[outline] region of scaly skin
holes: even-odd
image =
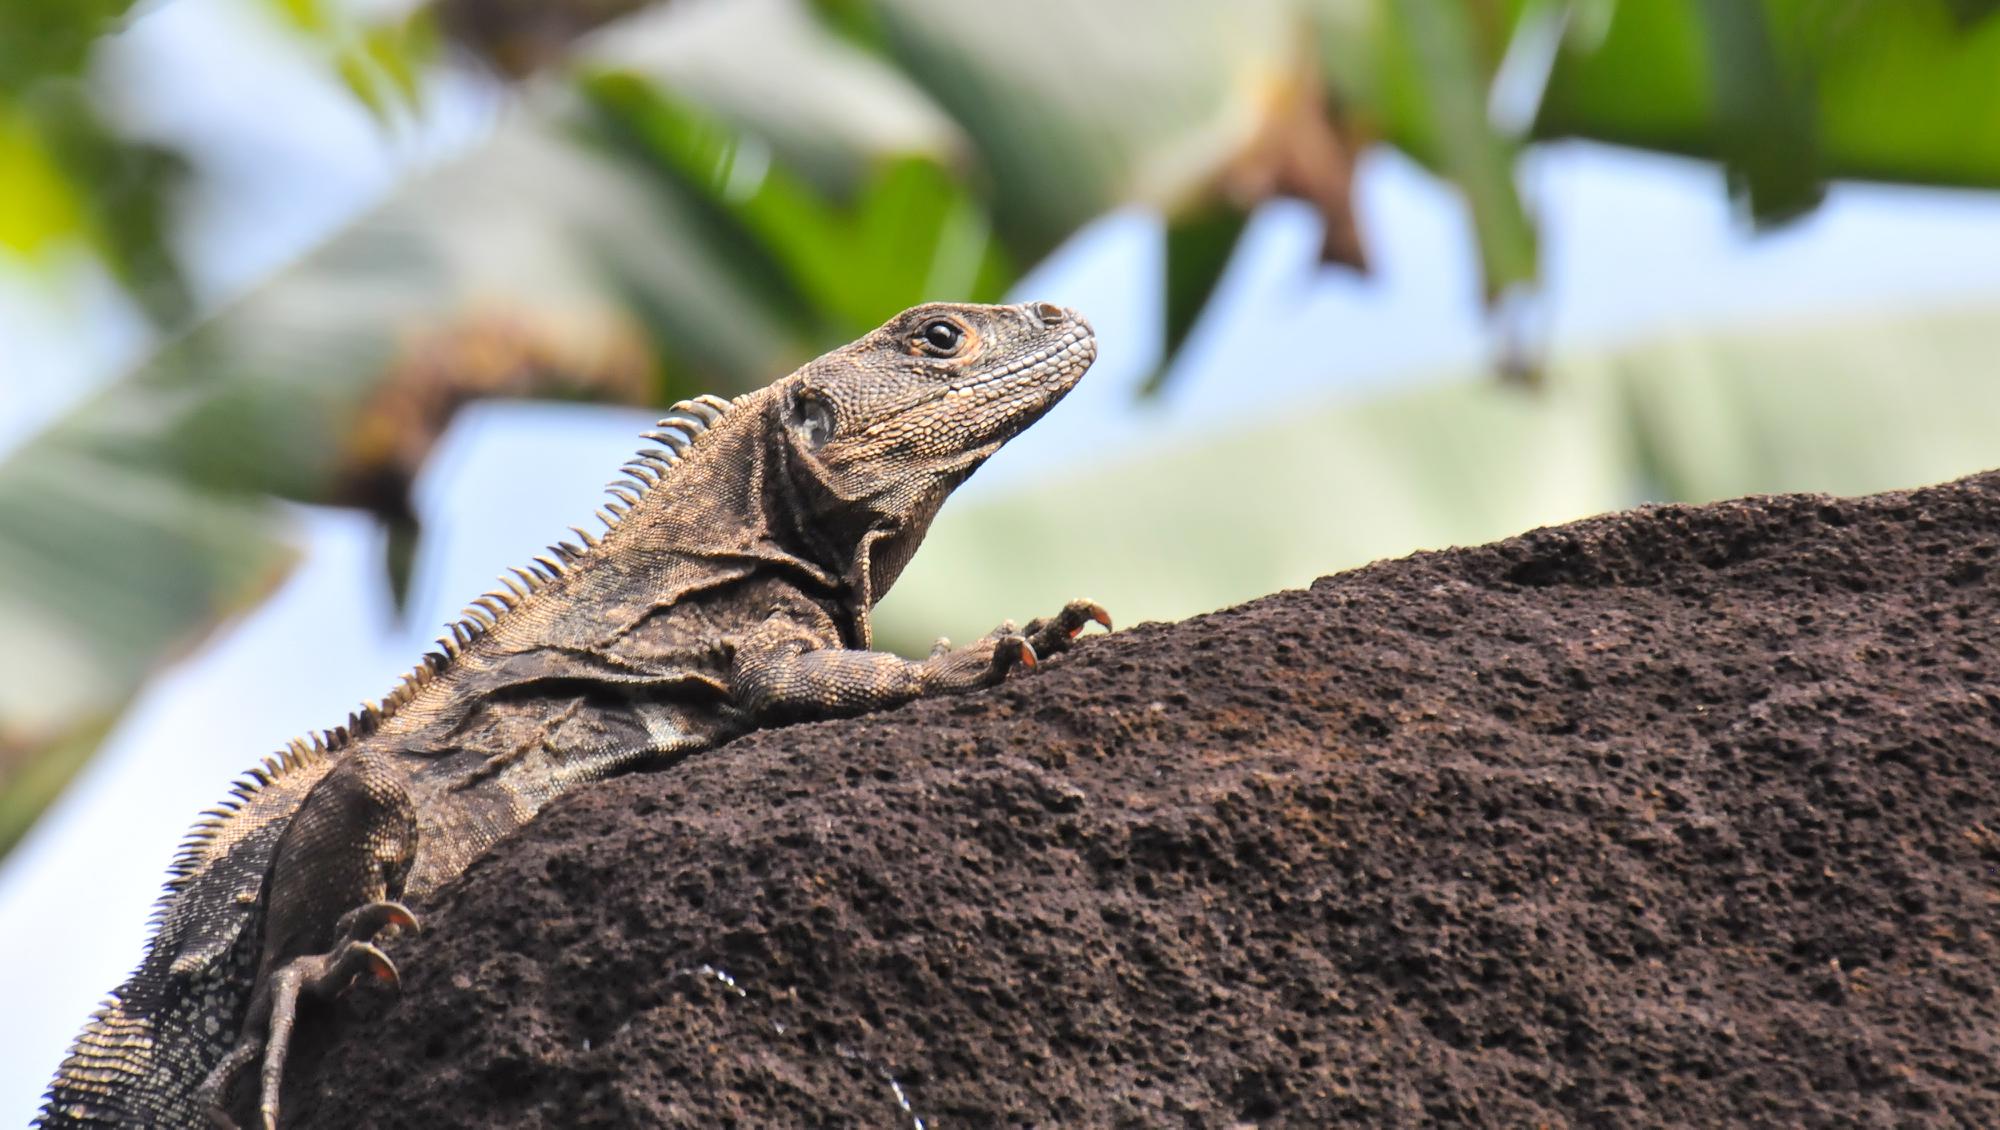
[[[255,1107],[262,1126],[275,1127],[297,998],[338,992],[360,974],[396,978],[384,949],[442,884],[564,792],[621,771],[662,768],[760,725],[856,713],[991,685],[1108,617],[1090,601],[1074,601],[1056,616],[914,661],[870,649],[869,610],[902,571],[946,496],[990,455],[1060,400],[1095,359],[1094,335],[1074,312],[1040,303],[1015,306],[922,305],[765,388],[730,401],[683,402],[631,464],[602,539],[562,545],[479,602],[397,690],[341,727],[266,762],[191,834],[173,868],[146,959],[85,1028],[54,1080],[39,1125],[198,1125]]]

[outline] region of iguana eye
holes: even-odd
[[[815,396],[798,395],[793,400],[791,425],[800,434],[808,449],[816,450],[823,446],[833,435],[835,423],[830,406]]]
[[[964,339],[964,330],[954,322],[947,319],[937,319],[925,324],[919,332],[919,339],[929,351],[942,356],[948,356],[957,352]]]

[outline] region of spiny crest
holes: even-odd
[[[731,401],[712,395],[704,395],[693,399],[676,402],[656,424],[656,430],[644,433],[644,438],[654,441],[660,447],[641,449],[621,467],[627,475],[608,484],[605,490],[619,501],[606,503],[597,515],[609,531],[649,493],[665,481],[691,445],[732,407]]]
[[[302,767],[314,766],[375,731],[521,602],[559,578],[601,546],[601,539],[579,527],[570,527],[582,544],[560,541],[549,547],[550,557],[540,557],[500,578],[503,588],[483,593],[462,611],[462,618],[447,624],[448,634],[437,639],[438,650],[427,653],[379,703],[367,702],[349,716],[347,724],[293,742],[233,782],[228,796],[217,806],[206,811],[184,839],[169,869],[167,892],[169,896],[186,884],[199,868],[211,841],[254,795]],[[614,481],[608,489],[624,503],[609,503],[598,515],[609,529],[647,494],[661,485],[684,457],[689,447],[733,406],[733,402],[710,394],[676,403],[645,437],[662,446],[642,450],[623,466],[630,477]],[[152,914],[156,928],[166,913],[170,899],[163,898]]]
[[[438,649],[383,702],[386,711],[401,706],[438,672],[489,631],[518,604],[560,576],[601,544],[599,537],[573,526],[581,545],[562,540],[548,547],[551,556],[535,558],[527,567],[514,568],[500,578],[503,588],[483,593],[462,610],[461,618],[446,625],[448,634],[437,639]],[[646,436],[662,446],[640,450],[622,466],[628,476],[611,482],[605,489],[620,501],[608,503],[596,514],[609,531],[645,497],[667,480],[692,443],[730,409],[734,402],[712,395],[677,402]]]
[[[257,793],[297,770],[324,763],[332,752],[352,739],[352,725],[309,736],[310,740],[295,738],[278,754],[271,755],[232,782],[227,796],[220,803],[204,812],[183,839],[169,866],[164,896],[156,904],[150,917],[150,929],[157,933],[172,905],[172,897],[198,873],[210,843]]]

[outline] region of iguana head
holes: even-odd
[[[870,334],[809,363],[778,383],[775,408],[780,414],[788,475],[814,510],[815,525],[838,543],[857,547],[869,594],[878,599],[914,551],[944,498],[1002,445],[1042,416],[1072,388],[1096,357],[1093,329],[1075,310],[1038,302],[1015,305],[924,304],[904,311]]]

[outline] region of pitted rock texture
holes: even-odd
[[[427,934],[391,944],[406,976],[402,998],[361,991],[319,1018],[286,1098],[297,1126],[924,1126],[1731,1125],[2000,1125],[2000,473],[1932,489],[1852,500],[1797,496],[1637,510],[1478,547],[1377,564],[1211,616],[1118,632],[995,691],[860,719],[762,732],[662,773],[627,777],[563,800],[426,908]]]

